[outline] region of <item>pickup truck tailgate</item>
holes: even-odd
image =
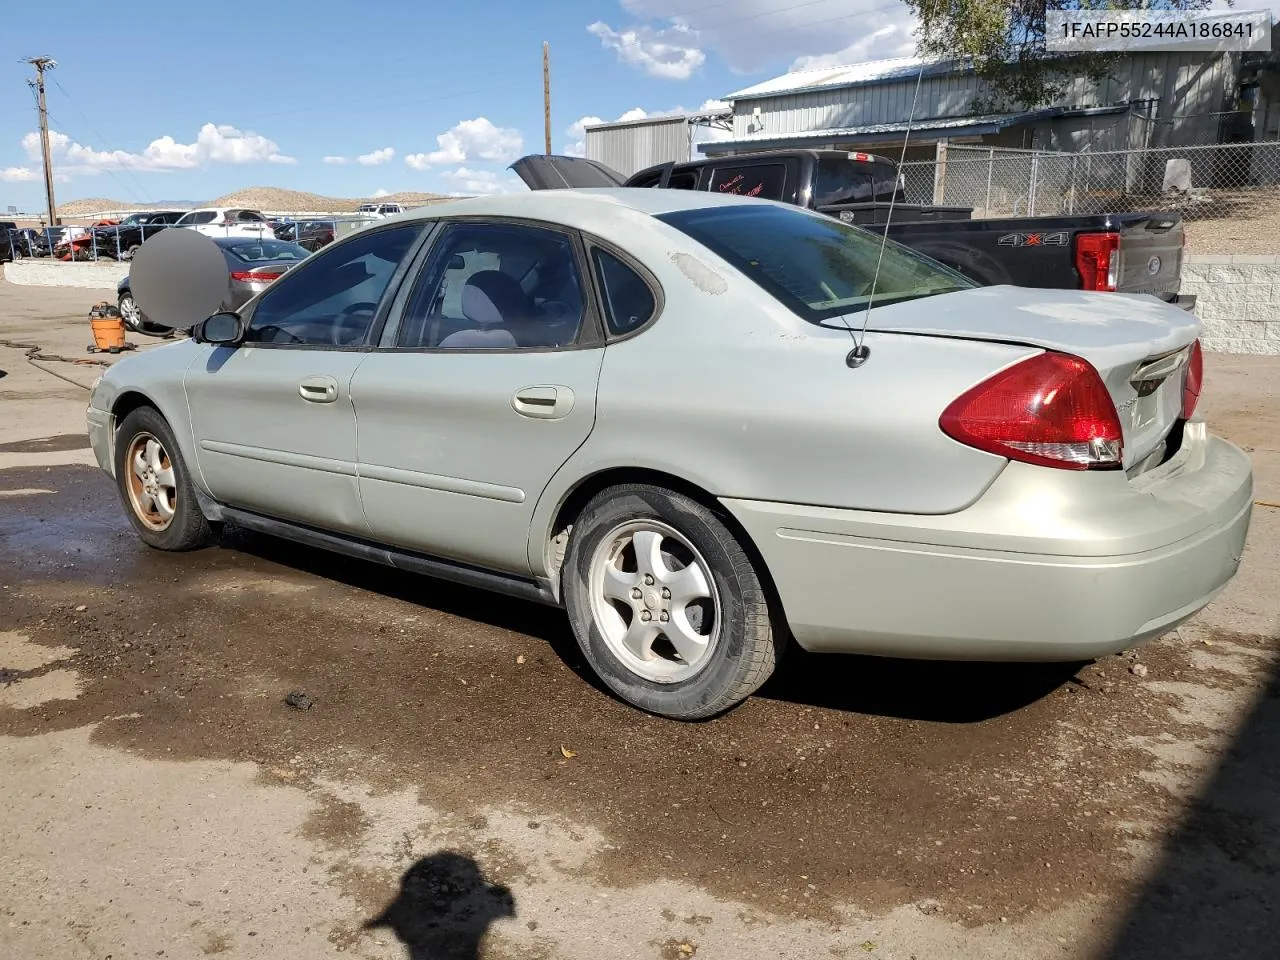
[[[1117,284],[1117,292],[1151,294],[1170,301],[1179,292],[1185,235],[1180,216],[1176,214],[1147,214],[1122,220],[1119,228],[1120,240],[1120,266]]]

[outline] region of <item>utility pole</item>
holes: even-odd
[[[544,41],[543,48],[544,111],[545,153],[549,156],[552,152],[551,114],[550,76],[549,63],[549,43]]]
[[[48,215],[48,223],[50,227],[58,225],[54,193],[53,180],[44,77],[45,71],[57,67],[57,62],[48,56],[26,58],[25,62],[34,66],[37,73],[35,81],[27,81],[36,88],[37,97]]]

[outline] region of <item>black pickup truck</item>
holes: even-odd
[[[823,150],[782,150],[652,166],[626,178],[594,160],[553,155],[528,155],[511,166],[531,189],[622,186],[685,189],[740,194],[791,203],[834,216],[890,238],[954,268],[980,283],[1151,294],[1190,310],[1195,297],[1179,294],[1185,231],[1179,213],[1141,212],[1067,216],[973,219],[970,207],[910,204],[905,201],[903,182],[893,161],[871,154]]]

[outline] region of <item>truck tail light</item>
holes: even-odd
[[[1182,419],[1190,419],[1196,408],[1203,383],[1203,360],[1201,342],[1197,339],[1191,345],[1185,374],[1182,405]]]
[[[1120,237],[1118,232],[1097,232],[1093,233],[1082,233],[1077,236],[1075,257],[1076,267],[1080,275],[1082,289],[1100,291],[1116,291],[1120,269]]]
[[[279,278],[284,273],[280,272],[261,272],[246,271],[242,272],[233,272],[229,275],[233,281],[248,282],[269,282]]]
[[[1099,374],[1086,360],[1065,353],[1045,352],[1019,362],[999,372],[962,394],[943,411],[939,424],[943,432],[960,443],[1013,460],[1063,469],[1116,469],[1122,465],[1123,434],[1116,408]]]

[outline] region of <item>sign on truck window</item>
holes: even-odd
[[[711,192],[727,193],[781,201],[783,197],[786,169],[784,164],[756,164],[733,167],[717,167],[713,171],[710,187]]]

